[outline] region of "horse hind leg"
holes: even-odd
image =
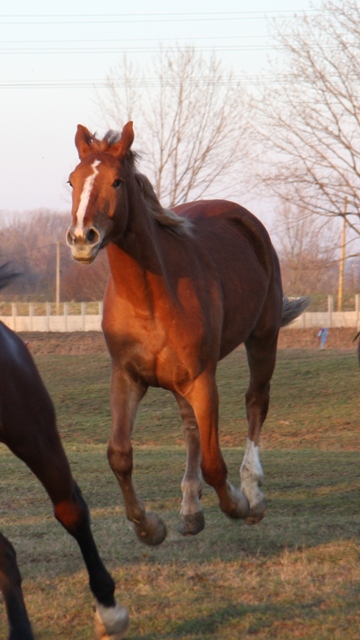
[[[205,522],[202,505],[200,501],[201,497],[202,488],[200,468],[201,460],[201,453],[199,431],[195,416],[192,408],[186,400],[178,394],[174,393],[176,399],[179,405],[180,412],[183,422],[184,436],[187,453],[187,457],[185,473],[181,483],[183,498],[180,514],[181,518],[177,528],[182,535],[195,535],[202,531],[205,526]]]
[[[246,407],[248,426],[248,436],[244,456],[240,469],[241,489],[249,502],[249,512],[245,520],[247,524],[256,524],[265,516],[267,509],[265,498],[260,488],[263,482],[263,472],[259,455],[259,445],[261,429],[267,415],[269,403],[270,381],[275,369],[277,336],[267,343],[251,338],[245,343],[250,371],[250,381],[246,396]]]
[[[201,470],[205,482],[214,488],[219,499],[219,508],[229,517],[235,519],[243,519],[247,517],[249,509],[248,499],[241,490],[234,487],[227,478],[227,468],[221,453],[218,438],[218,393],[214,373],[205,371],[195,380],[187,395],[187,399],[194,412],[199,429],[201,448]]]
[[[34,640],[34,639],[24,600],[21,584],[21,575],[17,563],[15,550],[11,543],[4,535],[0,533],[0,590],[3,594],[10,630],[9,638],[12,640]]]

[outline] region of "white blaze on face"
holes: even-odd
[[[254,444],[250,439],[247,439],[246,447],[243,460],[240,471],[241,483],[241,489],[247,498],[251,508],[257,505],[264,497],[259,488],[263,480],[263,472],[259,456],[259,447]]]
[[[76,214],[77,222],[76,227],[74,232],[76,237],[79,236],[83,236],[83,224],[87,207],[89,202],[91,193],[96,176],[98,173],[97,167],[100,163],[100,160],[95,160],[91,166],[92,168],[92,173],[86,179],[84,183],[83,188],[81,195],[79,205]]]

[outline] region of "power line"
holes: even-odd
[[[107,80],[95,80],[90,79],[86,80],[63,80],[55,81],[51,80],[25,81],[15,81],[11,80],[7,81],[0,81],[0,89],[75,89],[79,90],[86,89],[105,89],[109,88],[110,84]],[[234,77],[232,84],[235,85],[242,82],[250,82],[254,84],[274,83],[274,78],[271,76],[245,76],[241,77]],[[140,80],[132,84],[137,88],[155,88],[161,86],[159,81],[155,79],[152,81],[148,79],[147,81]],[[214,82],[210,83],[205,80],[196,81],[197,86],[216,86],[220,87],[229,85],[229,81],[219,82]],[[123,88],[127,85],[122,82],[115,81],[111,81],[111,86],[117,88]],[[279,83],[278,78],[275,83]]]
[[[0,14],[0,19],[43,19],[55,19],[59,18],[64,19],[84,18],[88,19],[97,18],[119,19],[125,21],[130,18],[137,22],[147,22],[150,17],[153,20],[171,20],[176,19],[187,20],[191,20],[195,18],[202,20],[212,19],[217,20],[220,18],[225,19],[233,19],[234,15],[238,19],[262,19],[268,15],[273,16],[302,15],[306,14],[321,13],[319,9],[310,9],[293,10],[295,9],[287,10],[245,11],[223,12],[201,12],[149,13],[131,13],[121,14],[117,13],[113,14],[107,13],[89,14],[91,13],[73,14]]]
[[[83,48],[73,47],[75,48],[36,48],[24,48],[12,49],[0,48],[0,54],[13,54],[17,55],[32,54],[68,54],[92,54],[137,53],[155,53],[159,51],[159,47],[130,47],[126,48],[122,47],[107,47],[102,49],[93,47]],[[206,52],[210,52],[216,50],[216,52],[233,51],[258,51],[281,50],[285,50],[285,47],[278,45],[258,45],[228,45],[204,46],[196,47],[197,51]]]

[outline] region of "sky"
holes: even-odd
[[[247,83],[259,73],[269,81],[268,57],[282,54],[275,49],[269,34],[269,19],[315,11],[311,0],[224,0],[220,3],[210,0],[159,0],[151,3],[146,0],[136,0],[134,4],[120,0],[64,0],[60,3],[51,3],[46,0],[3,0],[0,10],[0,111],[1,133],[0,177],[0,212],[7,212],[7,218],[20,212],[43,208],[66,212],[70,205],[70,193],[67,184],[68,175],[78,162],[74,139],[77,124],[81,123],[102,135],[107,130],[95,101],[97,95],[105,95],[106,77],[124,54],[139,65],[146,65],[161,47],[192,45],[207,55],[214,50],[225,66],[240,78],[247,77]],[[126,123],[118,123],[119,130]]]

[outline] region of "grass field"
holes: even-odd
[[[263,430],[261,454],[265,475],[265,489],[269,510],[265,519],[254,528],[229,520],[219,511],[214,491],[204,486],[205,531],[193,538],[182,538],[176,530],[181,499],[180,486],[185,460],[180,421],[171,394],[152,389],[143,400],[135,434],[135,481],[149,508],[161,514],[168,526],[168,537],[158,549],[141,546],[127,525],[118,486],[106,462],[106,447],[110,423],[109,400],[110,361],[106,355],[37,356],[38,365],[56,405],[59,427],[76,477],[91,508],[93,530],[103,558],[116,580],[118,599],[129,608],[131,619],[130,640],[236,640],[241,638],[321,640],[325,639],[354,640],[360,638],[360,565],[359,561],[360,491],[360,440],[358,395],[360,371],[353,351],[279,351],[277,370],[273,380],[270,413]],[[92,636],[92,600],[77,546],[53,519],[50,505],[41,487],[22,464],[1,446],[0,451],[0,481],[1,489],[0,528],[16,546],[30,616],[38,639],[89,640]],[[247,384],[247,369],[244,350],[240,348],[220,364],[218,376],[221,402],[220,430],[222,447],[232,481],[237,483],[246,435],[244,395]],[[0,608],[0,638],[7,637],[4,608]]]

